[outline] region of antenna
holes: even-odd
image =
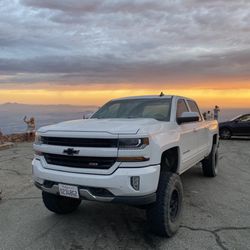
[[[160,97],[164,96],[164,93],[162,91],[160,94]]]

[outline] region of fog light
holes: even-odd
[[[140,188],[140,177],[138,176],[132,176],[131,179],[131,185],[137,192]]]

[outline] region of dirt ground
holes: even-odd
[[[199,249],[250,249],[250,140],[245,139],[221,141],[220,152],[219,175],[215,178],[204,178],[200,167],[196,166],[182,175],[184,190],[184,206],[182,226],[177,234],[171,239],[165,239],[152,235],[148,230],[144,211],[136,208],[126,206],[83,201],[79,209],[75,213],[64,216],[58,216],[46,210],[41,199],[41,192],[33,186],[31,175],[32,145],[28,143],[19,144],[13,148],[0,151],[0,189],[2,189],[2,200],[0,200],[0,249],[100,249]]]

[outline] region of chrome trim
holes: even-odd
[[[79,192],[80,198],[93,201],[107,202],[111,202],[114,198],[115,197],[105,197],[93,195],[88,189],[79,188]],[[59,194],[59,186],[56,184],[55,184],[50,188],[45,187],[45,186],[40,184],[36,182],[35,181],[35,185],[40,189],[46,192],[57,195]]]
[[[58,185],[54,185],[50,188],[44,187],[46,186],[41,185],[40,187],[43,191],[54,194],[58,194],[59,192],[59,186]]]
[[[110,202],[115,198],[113,197],[108,197],[96,196],[92,194],[89,190],[85,189],[79,189],[80,196],[83,197],[88,200],[97,201],[106,202]]]

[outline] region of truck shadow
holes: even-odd
[[[156,249],[166,241],[174,243],[178,237],[178,234],[171,239],[163,238],[153,235],[147,225],[145,210],[123,205],[83,201],[81,205],[77,211],[71,214],[62,216],[52,214],[47,217],[60,218],[60,223],[56,228],[56,235],[52,238],[58,245],[63,244],[62,249],[112,249]],[[189,171],[182,177],[185,193],[184,199],[189,200],[190,194],[189,196],[190,191],[185,189],[188,184],[198,177],[203,178],[201,171],[197,166],[193,171]],[[189,202],[186,202],[185,209],[188,209]]]
[[[105,204],[94,202],[83,201],[81,205],[77,211],[69,215],[60,216],[52,214],[48,216],[50,219],[58,217],[60,218],[60,222],[57,226],[53,233],[57,234],[53,238],[57,246],[58,244],[63,249],[123,249],[135,249],[133,248],[148,249],[157,248],[157,245],[163,240],[165,240],[151,234],[146,222],[145,211],[140,209],[123,205],[109,204]]]

